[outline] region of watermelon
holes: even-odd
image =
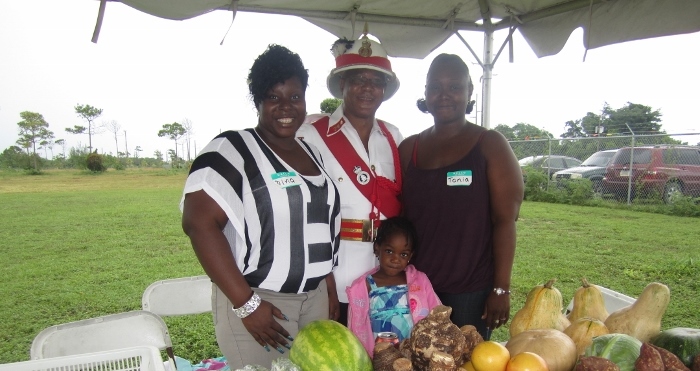
[[[289,355],[290,360],[304,371],[372,371],[372,363],[366,350],[352,332],[344,326],[334,320],[316,320],[303,327],[294,340]]]
[[[655,337],[651,339],[651,343],[655,345],[670,351],[678,357],[687,367],[691,367],[695,356],[700,354],[700,329],[688,328],[672,328],[663,331]]]

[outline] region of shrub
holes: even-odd
[[[87,168],[92,171],[95,172],[101,172],[105,171],[105,168],[103,164],[103,156],[99,154],[95,153],[92,153],[88,155],[87,160]]]
[[[576,179],[564,183],[564,189],[566,190],[567,202],[571,204],[582,205],[586,204],[594,195],[593,186],[592,182],[588,179]]]
[[[546,201],[542,198],[550,198],[545,195],[548,181],[546,174],[531,167],[525,167],[523,170],[523,175],[525,182],[525,199],[533,201]]]
[[[71,168],[83,169],[87,167],[87,162],[88,152],[86,148],[76,148],[74,147],[70,149],[69,156],[65,163],[65,166]]]
[[[526,167],[525,172],[526,177],[525,188],[525,199],[530,201],[568,204],[621,209],[629,209],[637,211],[689,217],[700,217],[700,197],[691,197],[680,195],[673,195],[671,202],[666,204],[659,198],[655,198],[653,193],[647,193],[645,198],[638,198],[631,206],[624,203],[610,201],[598,196],[594,193],[591,180],[585,179],[578,179],[555,182],[548,182],[545,174],[535,171],[528,171]],[[634,193],[638,192],[638,188],[633,188]]]
[[[678,194],[671,196],[671,201],[668,206],[671,215],[686,216],[693,216],[695,217],[700,216],[700,207],[697,206],[700,202],[700,198],[695,198]]]
[[[24,172],[27,175],[42,175],[46,174],[39,169],[29,168],[30,169],[25,169]]]

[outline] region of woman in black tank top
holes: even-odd
[[[473,87],[466,64],[456,55],[441,54],[431,63],[426,82],[425,99],[418,102],[419,109],[434,116],[434,125],[421,133],[405,139],[399,148],[404,175],[403,190],[404,213],[416,226],[420,248],[412,261],[418,269],[426,272],[443,304],[453,307],[452,320],[458,326],[473,324],[486,339],[490,336],[490,331],[506,323],[510,315],[510,299],[509,294],[516,239],[515,223],[523,197],[523,183],[519,165],[510,145],[501,134],[466,121],[465,114],[471,112]]]

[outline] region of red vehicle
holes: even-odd
[[[696,197],[700,196],[700,148],[687,146],[656,145],[658,146],[628,147],[622,148],[617,152],[608,166],[603,181],[603,189],[605,193],[612,193],[620,197],[626,197],[631,182],[632,199],[639,194],[649,196],[657,195],[661,196],[664,202],[669,202],[673,194],[679,193],[687,196]]]

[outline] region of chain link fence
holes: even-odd
[[[673,134],[608,136],[576,138],[552,138],[510,141],[511,146],[521,165],[526,186],[526,199],[532,190],[543,190],[547,191],[559,189],[574,181],[590,185],[590,196],[614,199],[630,203],[636,200],[661,200],[668,203],[675,194],[692,197],[700,197],[700,135],[696,133]]]

